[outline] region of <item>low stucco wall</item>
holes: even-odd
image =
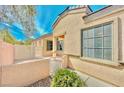
[[[49,64],[48,59],[33,59],[35,60],[30,60],[18,63],[18,64],[7,65],[2,67],[2,71],[1,82],[0,80],[1,84],[0,85],[3,86],[9,86],[7,87],[14,86],[26,86],[35,82],[38,80],[43,79],[49,76]]]
[[[120,68],[116,68],[104,65],[96,64],[92,62],[89,62],[81,60],[79,57],[71,56],[69,56],[67,61],[67,57],[66,60],[67,62],[68,60],[68,64],[66,61],[65,63],[67,67],[68,65],[68,67],[79,71],[87,74],[101,80],[114,85],[117,86],[124,86],[124,77],[123,79],[124,75],[124,69],[122,68],[118,69]]]
[[[43,54],[43,56],[47,57],[48,56],[52,56],[53,51],[45,51]]]
[[[59,70],[57,69],[62,68],[62,63],[61,65],[62,61],[62,58],[57,57],[55,58],[51,58],[50,61],[50,75],[54,76],[53,75],[55,74],[56,70]]]
[[[35,47],[35,57],[45,57],[52,56],[53,51],[52,53],[52,51],[47,51],[45,48],[43,51],[43,47]]]
[[[26,45],[15,45],[15,49],[14,53],[15,55],[14,56],[15,60],[19,60],[22,59],[20,60],[24,59],[28,59],[36,57],[35,56],[35,50],[34,46]]]
[[[1,87],[1,83],[2,71],[2,67],[0,65],[0,85]]]
[[[35,47],[35,57],[43,57],[42,48],[43,47]]]
[[[15,63],[14,62],[14,51],[13,53],[14,49],[14,46],[8,43],[6,43],[1,40],[0,41],[0,65],[7,65]]]

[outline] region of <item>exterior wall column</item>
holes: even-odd
[[[57,37],[53,36],[53,57],[56,57],[57,45]]]

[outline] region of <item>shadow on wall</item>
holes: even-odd
[[[119,49],[118,47],[119,51],[119,53],[118,51],[119,55],[118,58],[119,56],[119,60],[123,60],[122,57],[123,59],[122,50],[122,46],[123,46],[121,42],[122,42],[122,24],[121,26],[122,22],[120,18],[118,18],[118,27],[119,25],[118,30],[119,30],[118,33],[119,33],[118,36],[119,34],[118,39],[119,43],[118,41],[119,45],[118,43],[119,47],[118,45]]]
[[[45,78],[49,76],[49,64],[48,59],[34,59],[36,60],[31,61],[33,60],[23,62],[23,63],[8,65],[2,66],[2,69],[0,65],[1,70],[0,68],[1,71],[0,72],[0,86],[10,87],[13,86],[15,87],[20,86],[27,86],[37,81]]]

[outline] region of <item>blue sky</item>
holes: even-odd
[[[36,38],[37,38],[43,35],[48,33],[52,33],[52,25],[56,19],[59,13],[60,14],[65,8],[69,7],[66,5],[38,5],[40,6],[36,6],[36,15],[34,19],[35,24],[37,31],[35,31],[35,34],[31,37]],[[7,25],[3,23],[1,24],[0,25],[0,29],[7,28],[8,28],[8,29],[13,36],[18,40],[26,40],[27,38],[24,34],[22,30],[22,27],[16,23],[14,23],[11,25]],[[96,11],[106,6],[107,5],[92,5],[90,6],[93,11]]]

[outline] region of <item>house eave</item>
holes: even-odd
[[[112,14],[120,11],[124,10],[124,6],[123,5],[119,5],[113,6],[115,5],[112,5],[108,6],[100,10],[90,14],[83,17],[82,18],[85,22],[86,23],[94,21],[101,18]]]

